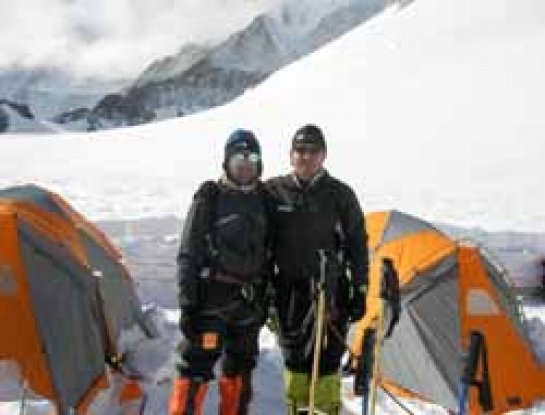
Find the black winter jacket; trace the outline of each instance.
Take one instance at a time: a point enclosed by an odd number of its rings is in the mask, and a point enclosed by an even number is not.
[[[219,183],[205,182],[196,193],[185,220],[177,260],[178,268],[179,300],[181,308],[195,307],[210,301],[214,304],[218,299],[203,298],[199,285],[206,279],[214,280],[214,274],[220,273],[244,283],[256,283],[263,279],[267,254],[266,249],[268,226],[265,204],[265,193],[261,183],[252,191],[243,191],[225,184],[221,179]]]
[[[266,184],[272,207],[272,222],[273,254],[281,280],[292,280],[317,278],[319,271],[319,260],[317,252],[320,248],[332,252],[337,252],[342,244],[352,268],[352,283],[357,286],[367,284],[368,264],[367,237],[362,209],[352,189],[348,185],[329,175],[324,169],[316,178],[306,185],[301,184],[293,174],[269,179]]]

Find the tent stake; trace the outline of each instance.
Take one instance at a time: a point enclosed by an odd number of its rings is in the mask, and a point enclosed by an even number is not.
[[[23,378],[22,383],[21,393],[20,406],[20,415],[25,415],[27,391],[27,380]]]

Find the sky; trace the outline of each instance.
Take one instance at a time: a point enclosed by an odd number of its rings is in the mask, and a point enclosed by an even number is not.
[[[214,42],[241,28],[257,14],[267,9],[281,0],[62,0],[21,0],[15,1],[3,0],[0,16],[0,68],[12,65],[32,66],[46,63],[72,67],[82,74],[123,77],[135,75],[155,58],[174,53],[186,42]]]

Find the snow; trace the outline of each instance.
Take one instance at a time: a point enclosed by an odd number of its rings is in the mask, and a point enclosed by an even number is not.
[[[545,318],[545,303],[528,305],[525,308],[525,314],[527,318],[526,325],[526,330],[528,337],[533,345],[534,352],[538,360],[545,365]]]
[[[128,365],[131,369],[147,375],[147,379],[143,384],[147,400],[145,415],[166,414],[175,358],[175,347],[180,338],[177,322],[179,314],[176,310],[157,308],[154,312],[153,319],[159,328],[161,336],[155,340],[141,341],[133,354],[129,356]],[[274,335],[264,327],[260,336],[260,357],[254,380],[255,394],[252,409],[255,414],[280,415],[285,414],[285,404],[282,399],[283,388],[282,383],[282,359]],[[94,410],[104,415],[121,415],[110,400],[116,386],[114,378],[112,388],[100,394],[93,406]],[[416,413],[430,415],[447,415],[446,411],[439,407],[414,400],[403,400],[403,404]],[[397,404],[379,390],[377,401],[378,407],[377,414],[404,414]],[[26,415],[46,415],[51,408],[46,401],[28,401]],[[216,383],[212,383],[205,404],[205,414],[216,414],[218,399]],[[361,413],[361,398],[344,399],[343,408],[345,414]],[[19,404],[15,402],[0,403],[0,415],[11,415],[19,412]],[[545,403],[526,411],[517,411],[512,414],[527,415],[545,414]],[[529,307],[542,321],[542,326],[545,327],[545,306]],[[344,378],[342,387],[346,396],[351,394],[353,378]]]
[[[8,135],[0,140],[0,187],[29,182],[39,183],[59,192],[93,220],[178,216],[186,210],[198,182],[220,174],[223,142],[233,128],[244,127],[255,130],[263,144],[266,177],[288,169],[289,139],[297,127],[311,121],[323,127],[329,141],[328,168],[353,186],[367,211],[396,207],[433,221],[490,230],[545,231],[544,194],[542,189],[545,123],[542,113],[545,85],[541,77],[545,70],[545,4],[540,0],[418,0],[402,9],[393,8],[302,60],[283,69],[263,84],[226,106],[189,117],[138,127],[91,134],[61,134],[54,136]],[[153,379],[148,385],[150,414],[164,413],[170,384],[165,380],[173,366],[173,350],[178,337],[175,309],[158,307],[154,313],[163,335],[154,345],[141,343],[133,364],[142,364]],[[261,338],[263,351],[255,377],[259,385],[255,405],[263,405],[267,414],[281,413],[281,359],[273,337],[265,331]],[[545,312],[542,306],[528,305],[529,335],[543,347]],[[381,413],[396,413],[393,404],[379,394]],[[169,298],[173,287],[155,283],[158,294]],[[206,405],[210,412],[218,397],[213,388]],[[417,406],[417,413],[442,413],[436,408]],[[17,412],[15,404],[0,407],[0,414]],[[139,240],[133,240],[130,249],[139,254]],[[545,404],[525,413],[545,413]],[[170,232],[165,242],[176,241]],[[357,399],[345,405],[358,407]]]
[[[140,373],[152,373],[153,382],[147,386],[146,390],[148,394],[148,407],[146,414],[166,413],[167,398],[170,385],[166,380],[165,373],[172,369],[174,364],[173,350],[180,338],[177,323],[179,316],[177,311],[165,309],[157,309],[154,321],[160,328],[161,338],[148,343],[138,351],[138,355],[134,359],[134,365]],[[265,327],[262,331],[260,337],[260,357],[258,365],[255,371],[255,396],[252,409],[255,414],[280,415],[285,414],[285,403],[280,400],[283,392],[282,379],[282,359],[275,335]],[[447,413],[444,409],[430,404],[426,404],[413,400],[407,400],[402,402],[416,413],[421,413],[442,415]],[[403,414],[398,405],[384,394],[379,392],[378,400],[379,414]],[[545,331],[545,305],[531,306],[525,308],[535,318],[534,327],[540,326],[542,335]],[[217,391],[214,384],[205,404],[205,413],[214,413],[217,406]],[[344,410],[348,413],[361,413],[361,399],[353,398],[344,400]],[[346,396],[350,395],[353,379],[348,378],[343,380],[343,386]],[[545,405],[542,412],[533,411],[518,411],[517,414],[534,414],[545,413]],[[543,336],[537,340],[544,348]]]
[[[374,9],[378,11],[384,3],[374,0],[303,0],[293,1],[287,0],[270,9],[266,14],[274,24],[270,29],[273,30],[278,44],[282,45],[292,53],[305,53],[313,49],[310,44],[315,43],[319,40],[315,38],[318,27],[342,9],[352,7],[352,16],[365,15],[372,15],[369,11]],[[335,27],[331,27],[327,30],[331,32],[337,32]],[[367,13],[362,13],[362,8],[367,8]],[[332,23],[340,23],[336,21]]]
[[[328,168],[354,186],[367,211],[395,207],[433,220],[492,229],[543,231],[545,227],[542,187],[545,121],[541,113],[545,84],[541,81],[545,66],[545,28],[541,24],[545,7],[540,0],[507,1],[483,0],[477,4],[469,0],[419,0],[397,12],[392,9],[300,61],[281,70],[264,83],[228,105],[197,115],[129,129],[85,135],[71,134],[47,138],[47,151],[41,151],[33,135],[0,142],[0,186],[24,182],[39,182],[65,194],[81,211],[95,219],[179,215],[186,209],[197,182],[220,174],[221,146],[231,130],[240,126],[255,129],[263,144],[266,176],[287,170],[290,137],[299,125],[314,121],[323,127],[329,139]]]

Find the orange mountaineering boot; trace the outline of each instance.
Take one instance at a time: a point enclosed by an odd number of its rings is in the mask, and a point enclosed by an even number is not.
[[[171,392],[169,404],[169,415],[203,415],[203,410],[202,408],[208,387],[207,383],[200,380],[180,377],[176,379]]]

